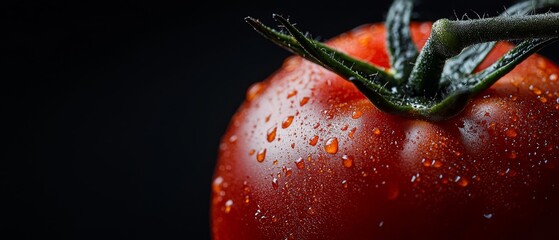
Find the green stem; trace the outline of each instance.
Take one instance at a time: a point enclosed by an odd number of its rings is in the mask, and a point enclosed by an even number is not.
[[[472,74],[475,70],[484,60],[497,43],[495,42],[486,42],[469,46],[463,50],[462,50],[460,54],[447,60],[441,78],[440,87],[448,86],[452,84],[456,85],[461,84],[465,79],[462,77]],[[531,13],[535,13],[538,9],[545,11],[549,11],[549,5],[559,3],[559,0],[531,0],[529,1],[519,2],[507,8],[504,12],[499,15],[502,17],[507,17],[517,15],[526,15]]]
[[[559,38],[559,13],[550,13],[538,15],[522,16],[537,8],[542,8],[559,4],[559,0],[531,0],[514,5],[507,13],[495,18],[461,21],[439,20],[434,23],[430,37],[418,55],[411,37],[409,26],[413,0],[394,0],[386,22],[387,32],[387,45],[391,67],[389,71],[354,58],[308,37],[287,20],[279,15],[273,17],[286,29],[287,33],[278,32],[264,25],[258,20],[248,17],[245,20],[264,36],[279,45],[335,73],[351,82],[380,110],[390,114],[431,121],[440,121],[459,114],[471,100],[483,92],[522,61],[543,47]],[[494,46],[496,41],[525,39],[490,66],[474,74],[474,69],[481,63]]]
[[[358,74],[372,81],[376,79],[381,79],[385,81],[377,83],[379,84],[386,85],[391,87],[397,85],[396,79],[394,79],[392,75],[384,71],[384,68],[376,66],[349,56],[313,39],[307,39],[318,47],[328,55],[355,72],[355,74]],[[246,17],[245,21],[253,27],[258,33],[280,46],[286,49],[328,69],[332,71],[332,67],[324,64],[314,56],[308,53],[294,37],[289,35],[284,34],[266,26],[258,20],[251,17]]]
[[[559,13],[549,13],[536,15],[500,17],[473,20],[459,21],[453,21],[446,19],[439,20],[434,23],[430,37],[421,51],[409,80],[415,94],[429,97],[434,96],[439,89],[439,83],[446,59],[454,56],[460,53],[464,48],[477,43],[505,40],[530,39],[537,38],[550,38],[559,36]]]

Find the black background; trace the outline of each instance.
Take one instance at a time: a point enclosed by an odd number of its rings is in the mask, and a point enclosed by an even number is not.
[[[55,1],[2,3],[2,39],[8,41],[2,45],[2,57],[6,63],[2,67],[2,118],[7,121],[2,135],[7,138],[0,167],[0,196],[10,202],[0,206],[0,238],[11,235],[16,239],[53,237],[57,239],[209,239],[209,217],[210,185],[220,137],[226,129],[229,119],[243,100],[245,91],[250,84],[264,79],[279,67],[288,53],[259,36],[242,19],[249,14],[275,27],[271,13],[280,13],[290,17],[302,29],[326,39],[365,23],[382,21],[391,1],[301,2],[288,0],[284,1],[236,2],[219,2],[175,3],[130,1],[111,3],[73,1],[65,2]],[[467,15],[477,19],[476,13],[495,15],[513,2],[469,1],[452,3],[441,1],[420,1],[415,18],[421,20]],[[542,53],[557,60],[557,44]]]

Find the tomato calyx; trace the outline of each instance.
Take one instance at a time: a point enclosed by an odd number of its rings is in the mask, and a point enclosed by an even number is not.
[[[273,17],[289,34],[284,34],[266,26],[256,19],[250,17],[244,18],[255,30],[276,44],[339,75],[352,83],[380,110],[392,114],[431,121],[445,120],[460,113],[472,99],[480,94],[525,59],[559,37],[559,13],[531,14],[537,9],[544,9],[559,4],[557,0],[541,0],[521,2],[511,7],[498,17],[473,20],[454,20],[442,19],[435,22],[429,38],[421,51],[417,50],[412,40],[409,26],[413,4],[413,0],[395,0],[388,13],[385,25],[387,29],[387,47],[391,69],[386,69],[361,61],[318,42],[300,31],[286,19],[274,13]],[[478,72],[474,72],[495,45],[495,41],[521,39],[523,41],[490,66]]]

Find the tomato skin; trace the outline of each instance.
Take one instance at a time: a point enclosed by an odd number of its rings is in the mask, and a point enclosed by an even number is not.
[[[265,81],[254,85],[249,89],[246,100],[233,118],[220,146],[219,158],[212,186],[212,234],[214,239],[501,239],[556,238],[555,226],[559,224],[559,124],[559,67],[540,56],[533,55],[470,104],[460,115],[444,122],[429,122],[398,117],[380,112],[350,83],[331,72],[298,57],[289,58],[281,69]],[[384,49],[385,32],[382,25],[366,25],[332,40],[327,43],[353,56],[387,68],[388,58]],[[423,45],[430,31],[430,23],[412,24],[412,36],[418,47]],[[509,49],[510,45],[500,44],[481,67],[486,66]]]

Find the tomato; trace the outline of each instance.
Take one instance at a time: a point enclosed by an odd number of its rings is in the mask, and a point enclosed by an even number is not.
[[[542,56],[533,55],[475,99],[458,115],[445,121],[435,122],[400,117],[381,112],[352,84],[332,72],[299,57],[290,57],[278,71],[264,81],[253,85],[247,92],[247,98],[233,118],[221,142],[217,166],[213,180],[211,204],[212,234],[214,239],[526,239],[557,238],[556,228],[559,220],[559,67]],[[327,44],[356,58],[387,68],[389,64],[385,46],[385,28],[379,24],[364,26],[330,40]],[[413,23],[411,28],[412,37],[419,49],[430,34],[431,23]],[[486,67],[512,47],[501,42],[479,68]]]

